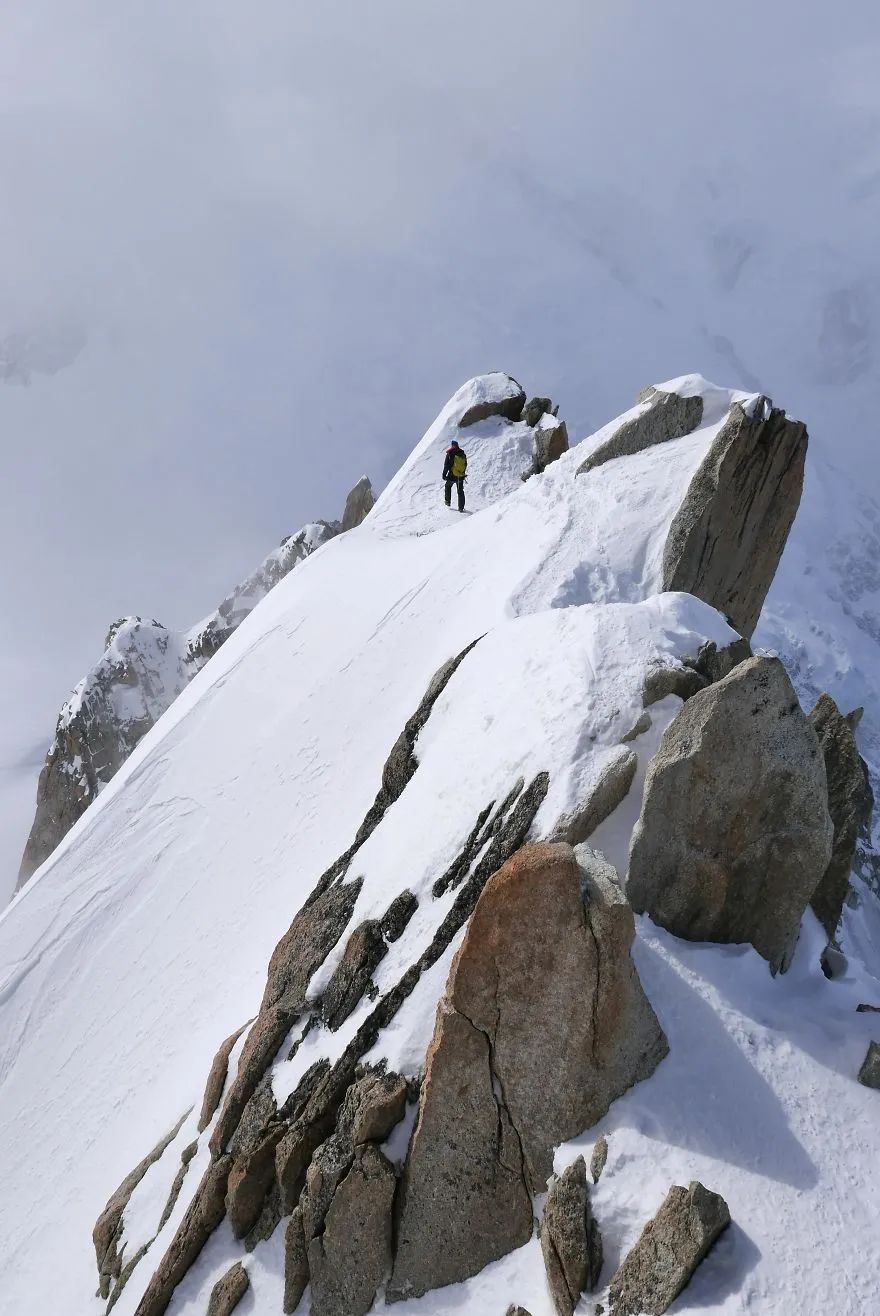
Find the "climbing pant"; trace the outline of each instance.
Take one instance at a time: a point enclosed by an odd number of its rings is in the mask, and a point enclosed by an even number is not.
[[[463,511],[465,507],[464,478],[449,476],[445,482],[445,502],[447,506],[451,506],[451,497],[453,485],[457,486],[458,498],[458,511]]]

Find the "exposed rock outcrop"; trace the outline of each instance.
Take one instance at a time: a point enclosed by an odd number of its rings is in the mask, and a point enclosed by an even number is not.
[[[650,387],[640,394],[638,399],[641,409],[638,414],[627,421],[591,453],[578,469],[578,474],[584,474],[615,458],[634,454],[653,446],[686,436],[698,428],[702,422],[704,405],[702,396],[698,394],[686,397]]]
[[[291,1225],[287,1237],[289,1302],[301,1296],[309,1250],[317,1238],[322,1249],[317,1263],[329,1304],[366,1301],[350,1293],[338,1262],[343,1236],[363,1214],[364,1276],[378,1274],[379,1237],[385,1238],[386,1224],[374,1220],[376,1202],[387,1202],[389,1223],[395,1176],[373,1153],[405,1108],[408,1086],[395,1075],[360,1074],[359,1064],[428,970],[437,962],[472,913],[486,883],[523,844],[549,787],[548,774],[540,773],[527,785],[520,779],[501,802],[490,801],[480,812],[462,851],[438,881],[452,898],[427,944],[391,987],[378,997],[338,1059],[313,1063],[280,1108],[274,1098],[270,1068],[293,1024],[305,1015],[293,1052],[306,1032],[322,1027],[319,1002],[306,1002],[305,994],[312,976],[341,937],[351,917],[361,880],[345,881],[355,855],[418,768],[411,748],[456,662],[445,667],[390,755],[379,794],[352,845],[322,876],[271,957],[261,1009],[248,1034],[234,1076],[227,1082],[209,1142],[213,1159],[148,1286],[137,1316],[162,1316],[176,1287],[224,1215],[248,1248],[271,1236],[283,1217],[295,1210],[312,1165],[322,1167],[322,1184],[330,1183],[327,1166],[338,1167],[334,1190],[348,1183],[338,1205],[339,1219],[349,1224],[326,1236],[332,1195],[322,1197],[322,1226],[316,1233],[314,1207],[301,1214],[301,1234]],[[385,944],[399,938],[418,905],[411,891],[403,890],[376,924]],[[219,1052],[205,1110],[214,1105],[231,1048],[229,1038]],[[313,1200],[318,1182],[312,1173],[307,1198]]]
[[[229,1057],[236,1043],[248,1024],[246,1024],[225,1039],[218,1049],[208,1075],[198,1125],[198,1133],[203,1132],[215,1114],[221,1100],[227,1077]]]
[[[858,1079],[862,1085],[876,1089],[880,1089],[880,1044],[871,1040],[864,1060],[859,1072]]]
[[[572,1316],[582,1294],[593,1290],[598,1283],[603,1261],[602,1241],[598,1226],[592,1214],[584,1158],[580,1157],[552,1182],[545,1207],[540,1232],[540,1238],[550,1292],[558,1316]]]
[[[357,527],[365,520],[375,503],[375,498],[369,478],[365,474],[355,485],[347,496],[341,523],[341,531],[346,532]]]
[[[553,829],[551,840],[563,842],[575,846],[587,840],[601,823],[613,812],[627,795],[634,779],[639,759],[633,750],[620,746],[606,764],[586,798],[579,807],[560,818]]]
[[[606,1166],[609,1148],[607,1139],[603,1134],[597,1140],[593,1148],[590,1163],[590,1173],[593,1184],[597,1184]]]
[[[201,1252],[206,1242],[225,1215],[225,1195],[232,1157],[222,1155],[209,1166],[171,1242],[152,1275],[136,1309],[135,1316],[164,1316],[177,1286]]]
[[[356,1147],[351,1167],[335,1188],[326,1211],[318,1217],[313,1214],[311,1176],[304,1211],[309,1271],[311,1279],[313,1316],[366,1316],[372,1307],[379,1287],[390,1269],[392,1253],[392,1205],[396,1181],[393,1167],[374,1143]]]
[[[309,1281],[309,1271],[303,1220],[302,1208],[298,1203],[290,1217],[285,1233],[285,1282],[283,1304],[284,1316],[292,1316],[298,1307]]]
[[[312,1286],[312,1305],[315,1316],[366,1316],[391,1264],[392,1228],[392,1204],[396,1183],[394,1170],[378,1146],[404,1114],[407,1090],[405,1081],[398,1075],[368,1069],[350,1088],[342,1104],[335,1133],[315,1151],[308,1168],[304,1192],[292,1216],[286,1238],[285,1310],[293,1310],[310,1278]]]
[[[39,777],[35,818],[26,844],[19,877],[19,887],[40,866],[126,760],[140,740],[187,685],[192,676],[182,637],[154,620],[130,616],[113,623],[105,641],[105,652],[62,707],[53,741]]]
[[[210,616],[198,624],[186,635],[187,657],[193,675],[223,644],[262,599],[302,561],[340,532],[340,523],[320,520],[307,525],[294,534],[286,537],[277,549],[270,553],[253,573],[233,589]]]
[[[697,670],[682,663],[657,663],[649,668],[646,674],[643,689],[643,703],[646,708],[670,695],[675,695],[684,702],[705,687],[709,683]]]
[[[829,862],[833,829],[828,812],[825,768],[816,735],[801,708],[780,660],[757,656],[739,665],[724,679],[691,697],[669,726],[647,773],[641,816],[633,835],[627,893],[634,908],[675,934],[689,939],[752,944],[775,971],[788,967],[804,912]]]
[[[859,834],[870,821],[873,800],[851,726],[829,695],[822,694],[808,718],[818,737],[824,759],[828,786],[829,809],[834,828],[832,852],[829,864],[812,898],[811,905],[830,938],[834,938],[847,893]]]
[[[531,1196],[526,1185],[521,1145],[493,1080],[489,1037],[445,1000],[439,1008],[434,1037],[428,1054],[423,1097],[402,1184],[402,1200],[398,1215],[395,1266],[388,1292],[390,1299],[418,1296],[431,1289],[466,1278],[530,1239],[533,1226]]]
[[[661,1316],[684,1289],[698,1266],[731,1220],[724,1198],[693,1181],[688,1188],[673,1186],[656,1216],[647,1224],[640,1237],[612,1279],[610,1286],[611,1316]]]
[[[542,415],[534,425],[534,453],[533,474],[540,474],[551,464],[569,450],[569,438],[566,424],[550,413]]]
[[[662,588],[693,593],[729,617],[737,631],[750,638],[778,565],[800,501],[808,439],[806,428],[761,396],[749,409],[736,402],[693,478],[670,528],[664,551]]]
[[[609,865],[585,848],[543,844],[526,846],[487,882],[451,972],[431,1043],[418,1115],[399,1196],[396,1258],[389,1294],[401,1298],[465,1278],[526,1240],[532,1232],[531,1192],[541,1191],[552,1169],[552,1150],[558,1143],[595,1123],[627,1088],[650,1074],[666,1052],[666,1040],[640,985],[629,953],[634,934],[633,917]]]
[[[206,1316],[229,1316],[238,1305],[249,1287],[249,1276],[241,1263],[235,1263],[216,1283],[210,1296]]]
[[[119,1278],[121,1269],[122,1217],[133,1192],[151,1166],[157,1162],[179,1132],[189,1112],[186,1112],[171,1131],[152,1149],[124,1179],[111,1196],[94,1227],[92,1235],[99,1277],[99,1290],[101,1298],[107,1298],[113,1281]]]

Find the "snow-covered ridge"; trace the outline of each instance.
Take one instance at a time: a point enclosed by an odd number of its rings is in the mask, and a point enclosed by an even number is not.
[[[686,693],[705,679],[693,665],[708,641],[721,650],[736,634],[706,594],[726,583],[693,569],[690,591],[664,589],[669,573],[693,563],[683,526],[704,525],[721,545],[732,528],[695,515],[716,499],[705,478],[709,456],[773,433],[802,459],[806,438],[769,406],[694,382],[701,415],[675,438],[643,403],[524,483],[504,444],[522,420],[488,416],[462,429],[460,404],[418,449],[356,534],[336,537],[272,589],[140,743],[101,796],[0,920],[0,1135],[8,1192],[0,1202],[0,1225],[16,1258],[6,1285],[16,1309],[82,1316],[95,1289],[94,1261],[83,1239],[130,1169],[194,1107],[120,1207],[115,1249],[101,1278],[119,1316],[203,1314],[212,1285],[236,1262],[244,1263],[254,1316],[282,1311],[287,1205],[271,1195],[277,1147],[296,1133],[297,1090],[353,1054],[417,1079],[479,879],[526,835],[578,837],[588,802],[602,796],[608,813],[588,838],[624,874],[648,768]],[[817,1242],[831,1228],[845,1265],[869,1249],[876,1210],[874,1095],[853,1082],[870,1024],[854,1007],[877,991],[854,955],[846,979],[828,984],[818,968],[818,926],[806,915],[801,948],[788,978],[773,981],[755,951],[684,943],[642,921],[633,957],[671,1055],[592,1127],[555,1148],[555,1168],[563,1171],[600,1131],[610,1133],[609,1167],[595,1196],[611,1272],[671,1183],[699,1178],[725,1195],[735,1222],[688,1292],[694,1312],[836,1307],[846,1316],[861,1316],[866,1289],[857,1272],[847,1293]],[[401,1316],[493,1311],[524,1302],[533,1316],[552,1316],[536,1237],[473,1276],[400,1302]],[[445,512],[439,473],[450,424],[478,466],[498,455],[503,477],[487,472],[471,517]],[[185,1274],[166,1263],[204,1188],[223,1174],[221,1224],[200,1237]],[[654,422],[625,453],[579,474],[596,447],[650,413]],[[283,948],[311,911],[331,941],[316,961],[311,933],[288,963]],[[417,1112],[412,1104],[381,1153],[395,1167],[403,1160]],[[842,1226],[829,1225],[823,1207],[842,1174],[851,1188]],[[227,1048],[205,1120],[205,1079],[219,1043],[256,1018]],[[800,487],[782,484],[772,514],[784,520]],[[117,1294],[122,1269],[149,1246]],[[53,1273],[43,1265],[44,1239],[53,1246]],[[394,994],[417,964],[408,995]],[[744,596],[724,587],[732,610]]]
[[[208,616],[187,631],[171,631],[156,620],[133,617],[119,619],[110,627],[101,658],[79,682],[60,710],[53,741],[38,783],[36,813],[22,861],[19,886],[31,876],[116,773],[138,743],[265,595],[288,573],[341,530],[340,522],[312,522],[287,538]]]

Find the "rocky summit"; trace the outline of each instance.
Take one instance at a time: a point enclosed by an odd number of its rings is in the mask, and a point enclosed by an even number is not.
[[[454,394],[382,493],[359,480],[338,523],[317,523],[286,542],[206,620],[182,636],[140,617],[114,626],[104,657],[65,708],[45,772],[28,864],[45,864],[0,923],[0,1143],[7,1169],[0,1224],[12,1258],[3,1298],[15,1312],[288,1316],[360,1316],[396,1305],[403,1316],[605,1314],[825,1311],[862,1316],[876,1305],[877,1018],[880,917],[869,881],[875,745],[840,682],[818,690],[808,627],[797,642],[779,590],[796,536],[809,447],[806,426],[762,394],[728,390],[691,375],[653,385],[594,435],[577,435],[553,399],[498,371],[471,379]],[[467,516],[445,507],[439,470],[453,439],[468,452]]]

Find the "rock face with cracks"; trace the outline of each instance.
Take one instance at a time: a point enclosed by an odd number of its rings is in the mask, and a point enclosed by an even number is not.
[[[806,428],[762,396],[748,409],[736,402],[696,472],[668,533],[663,560],[663,589],[692,593],[724,613],[743,636],[751,637],[777,568],[801,499],[808,438]]]
[[[399,1194],[396,1256],[389,1297],[412,1296],[465,1278],[526,1241],[532,1230],[531,1193],[542,1191],[552,1170],[553,1147],[601,1119],[614,1099],[653,1071],[668,1049],[664,1035],[643,992],[630,957],[634,928],[632,913],[621,892],[613,868],[586,847],[542,844],[526,846],[488,880],[450,974],[429,1052],[418,1117]]]
[[[603,1255],[601,1236],[591,1209],[585,1161],[581,1156],[551,1184],[541,1226],[540,1237],[549,1288],[558,1316],[572,1316],[582,1294],[595,1289],[601,1272]]]
[[[661,1316],[682,1291],[714,1243],[730,1222],[730,1214],[724,1198],[694,1181],[687,1187],[673,1186],[656,1215],[649,1223],[610,1282],[611,1316]]]
[[[641,816],[632,837],[627,893],[634,909],[678,936],[693,940],[752,944],[776,972],[789,967],[802,916],[827,867],[831,853],[832,825],[828,812],[825,767],[816,735],[802,711],[783,665],[775,658],[755,657],[739,665],[726,678],[691,697],[668,728],[647,773]]]

